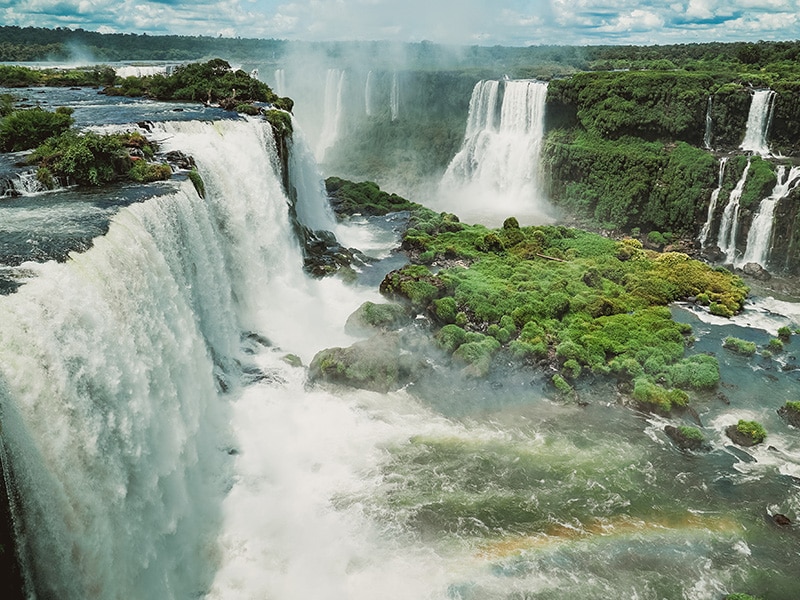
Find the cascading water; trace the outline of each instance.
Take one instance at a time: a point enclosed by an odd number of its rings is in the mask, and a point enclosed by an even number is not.
[[[397,72],[394,72],[392,76],[390,95],[390,115],[392,123],[399,118],[400,100],[400,90]]]
[[[322,129],[315,154],[318,161],[323,162],[327,150],[333,146],[338,138],[342,120],[344,98],[343,97],[346,74],[344,70],[334,69],[328,69],[325,84]]]
[[[708,207],[707,218],[700,232],[699,239],[701,247],[705,247],[713,222],[714,214],[716,210],[718,199],[722,189],[726,165],[728,160],[727,157],[722,157],[719,162],[718,185],[712,192]]]
[[[706,149],[711,150],[711,144],[713,123],[712,114],[712,96],[708,96],[707,107],[705,121],[704,146]]]
[[[720,249],[726,256],[727,262],[734,262],[735,258],[738,226],[738,221],[741,197],[749,170],[751,163],[749,159],[740,179],[731,193],[729,199],[723,213],[717,240],[717,244]]]
[[[315,309],[301,269],[301,254],[291,232],[286,199],[272,165],[275,157],[269,125],[251,122],[159,124],[165,148],[190,148],[206,183],[206,200],[200,200],[187,180],[176,193],[123,209],[114,219],[107,234],[83,254],[74,254],[68,263],[29,264],[36,277],[12,295],[0,298],[0,396],[3,418],[3,436],[23,504],[22,556],[30,567],[38,598],[190,598],[210,588],[217,558],[215,548],[224,519],[219,507],[233,476],[229,450],[237,445],[228,425],[232,409],[217,392],[233,385],[244,357],[240,348],[240,332],[267,331],[272,342],[291,342],[299,327],[312,326],[324,339],[328,321],[342,322]],[[308,311],[308,316],[288,318],[277,305]],[[310,348],[292,342],[292,349],[308,361]],[[344,297],[343,304],[353,310],[358,302]],[[334,332],[335,342],[348,338]]]
[[[370,70],[366,77],[364,93],[365,111],[367,117],[374,116],[373,98],[374,90],[373,91],[374,83],[374,75],[372,70]]]
[[[742,150],[769,157],[770,153],[768,145],[768,136],[771,125],[776,91],[768,90],[755,90],[752,95],[752,99],[747,121],[745,137],[740,147]]]
[[[544,110],[547,88],[546,82],[525,80],[501,82],[495,81],[481,81],[473,89],[464,141],[461,149],[450,163],[440,185],[441,195],[452,202],[450,209],[459,214],[475,215],[481,221],[481,212],[491,211],[502,218],[515,214],[519,217],[531,216],[532,220],[548,220],[548,207],[542,198],[538,160],[544,132]]]
[[[770,195],[761,201],[757,212],[753,219],[748,235],[746,250],[739,264],[757,263],[763,267],[767,266],[771,247],[774,217],[774,211],[779,202],[788,196],[790,192],[800,184],[800,167],[794,166],[786,173],[786,166],[779,166],[777,176],[777,182]]]

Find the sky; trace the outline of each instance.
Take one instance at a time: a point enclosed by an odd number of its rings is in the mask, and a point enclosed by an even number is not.
[[[800,0],[681,0],[671,1],[529,0],[145,0],[0,0],[0,25],[83,28],[88,31],[263,38],[316,41],[339,40],[387,40],[411,42],[426,40],[446,44],[523,46],[545,44],[572,45],[601,44],[663,44],[720,41],[800,40]]]

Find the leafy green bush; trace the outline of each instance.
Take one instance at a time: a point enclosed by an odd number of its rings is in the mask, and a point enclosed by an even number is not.
[[[50,177],[65,179],[80,185],[99,186],[124,177],[136,181],[151,181],[170,178],[171,170],[168,165],[151,164],[140,158],[134,159],[129,155],[127,147],[142,149],[147,141],[138,133],[100,135],[93,132],[79,133],[69,130],[56,137],[50,138],[38,147],[29,157],[29,161],[36,164]],[[153,153],[150,147],[144,154]]]
[[[739,354],[746,356],[752,356],[756,351],[756,344],[742,339],[731,336],[727,336],[723,341],[723,347]]]
[[[786,326],[783,326],[778,329],[777,333],[779,338],[784,341],[788,341],[790,339],[792,332],[790,327]]]
[[[678,427],[679,432],[686,438],[691,440],[704,441],[704,436],[700,429],[690,426],[682,425]]]
[[[0,121],[0,152],[15,152],[34,148],[50,137],[57,136],[68,130],[73,123],[72,113],[71,109],[59,108],[53,113],[37,107],[31,109],[14,111]]]
[[[784,349],[784,344],[782,340],[778,338],[773,338],[768,341],[767,348],[773,353],[781,353]]]

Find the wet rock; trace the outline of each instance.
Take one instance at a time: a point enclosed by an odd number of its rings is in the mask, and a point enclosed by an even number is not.
[[[790,425],[797,428],[800,428],[800,410],[795,409],[794,406],[789,406],[785,405],[777,410],[777,413]]]
[[[710,448],[704,439],[702,435],[698,429],[691,427],[676,427],[668,424],[664,429],[667,436],[682,450],[690,450],[694,451],[707,450]]]
[[[771,278],[771,274],[763,268],[759,263],[750,262],[745,264],[742,268],[742,272],[746,275],[755,279],[763,281],[769,280]]]
[[[728,438],[736,444],[743,447],[751,447],[761,442],[755,439],[747,433],[740,431],[737,425],[733,424],[725,429],[725,433]]]
[[[190,170],[196,166],[193,158],[180,151],[170,151],[165,154],[165,157],[169,164],[178,169],[185,170]]]
[[[781,527],[788,527],[792,525],[792,521],[784,514],[776,513],[771,516],[772,522]]]

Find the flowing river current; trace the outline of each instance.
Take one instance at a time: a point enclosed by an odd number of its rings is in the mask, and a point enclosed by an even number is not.
[[[5,262],[17,281],[0,300],[0,395],[2,450],[27,598],[68,600],[205,599],[341,600],[720,599],[728,592],[747,591],[771,599],[797,599],[800,538],[796,529],[777,527],[768,517],[776,512],[800,520],[800,436],[775,414],[786,400],[800,400],[793,340],[782,357],[746,359],[722,349],[721,340],[729,334],[765,345],[780,325],[800,324],[797,303],[757,300],[736,321],[707,320],[686,307],[673,307],[675,318],[692,324],[697,341],[690,352],[714,352],[721,362],[723,386],[692,401],[710,450],[682,453],[663,433],[664,424],[699,423],[687,415],[670,421],[623,406],[614,387],[596,380],[578,386],[585,406],[553,400],[537,373],[510,371],[483,382],[443,376],[448,385],[417,387],[386,394],[310,385],[304,368],[319,349],[354,343],[343,327],[348,315],[364,301],[380,302],[375,282],[391,266],[397,238],[389,223],[332,221],[317,168],[299,133],[292,150],[292,183],[299,192],[297,214],[314,228],[329,227],[344,243],[378,259],[355,284],[305,276],[269,126],[257,120],[176,120],[160,105],[150,113],[135,113],[129,120],[155,120],[150,131],[163,148],[192,154],[207,187],[204,200],[187,180],[136,190],[113,188],[98,196],[66,191],[0,201]],[[732,446],[723,430],[741,418],[759,420],[768,431],[767,443],[750,450]],[[54,244],[32,243],[43,228]]]

